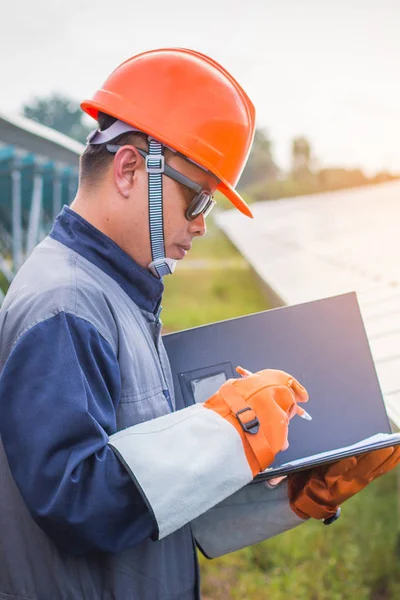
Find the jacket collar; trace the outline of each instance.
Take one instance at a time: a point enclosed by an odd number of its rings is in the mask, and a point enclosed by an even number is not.
[[[107,236],[92,225],[77,213],[65,205],[53,224],[50,236],[76,252],[94,264],[116,281],[127,294],[140,308],[153,313],[158,312],[164,287],[162,280],[157,278],[146,269],[140,266],[114,242]]]

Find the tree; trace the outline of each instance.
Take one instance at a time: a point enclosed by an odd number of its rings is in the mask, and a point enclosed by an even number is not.
[[[311,171],[311,147],[309,141],[304,137],[300,136],[293,139],[292,144],[292,174],[295,179],[302,178],[309,175]]]
[[[348,169],[340,167],[331,167],[329,168],[321,169],[318,174],[319,185],[322,190],[331,190],[363,186],[371,182],[360,169]]]
[[[24,116],[46,126],[61,132],[80,142],[84,143],[90,130],[82,120],[83,114],[77,102],[69,97],[58,94],[53,94],[46,97],[36,97],[30,102],[23,105],[23,112]]]
[[[272,154],[272,144],[266,131],[261,129],[256,129],[253,146],[247,163],[239,182],[239,187],[242,189],[247,186],[262,183],[277,177],[279,173],[279,169],[274,160]]]

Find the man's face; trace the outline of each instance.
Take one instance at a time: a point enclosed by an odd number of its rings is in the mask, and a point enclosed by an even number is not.
[[[113,215],[113,226],[110,231],[107,219],[106,230],[114,241],[142,266],[146,268],[152,261],[149,224],[148,185],[148,174],[145,167],[145,161],[133,146],[126,145],[119,149],[109,171],[109,180],[113,193],[107,199],[107,204]],[[193,238],[204,235],[206,231],[205,217],[201,214],[191,221],[186,220],[185,213],[196,192],[171,178],[162,174],[163,194],[164,241],[166,257],[177,260],[182,259],[190,249]],[[179,156],[168,153],[165,161],[172,167],[212,194],[216,189],[217,181],[212,175]]]

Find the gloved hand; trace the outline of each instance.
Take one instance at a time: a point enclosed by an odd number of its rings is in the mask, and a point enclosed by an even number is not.
[[[288,489],[291,508],[299,517],[305,519],[311,517],[317,519],[325,519],[335,515],[341,503],[348,499],[360,491],[376,478],[386,473],[400,463],[400,447],[396,446],[373,451],[353,457],[346,458],[332,464],[324,465],[305,471],[292,474],[288,478]]]
[[[247,460],[254,476],[269,466],[274,461],[276,453],[288,447],[288,421],[296,412],[297,402],[304,402],[308,400],[308,394],[304,387],[295,379],[285,372],[276,370],[262,370],[243,379],[231,379],[224,383],[216,393],[204,403],[205,407],[218,413],[236,428],[241,437]]]

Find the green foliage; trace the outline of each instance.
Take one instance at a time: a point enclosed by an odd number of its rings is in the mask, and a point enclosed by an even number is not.
[[[284,177],[276,166],[272,156],[271,143],[263,131],[257,130],[252,150],[247,164],[239,183],[240,192],[246,196],[246,200],[260,201],[318,193],[394,180],[400,177],[387,172],[381,172],[372,177],[368,177],[359,169],[347,169],[339,167],[333,168],[315,169],[313,155],[310,143],[306,137],[301,136],[293,138],[291,146],[292,162],[290,173]]]
[[[285,600],[292,598],[299,600],[395,600],[399,598],[400,586],[399,558],[395,551],[398,534],[396,492],[396,473],[391,473],[371,485],[360,494],[345,503],[342,516],[334,525],[327,527],[317,521],[310,521],[298,528],[257,545],[212,561],[201,559],[204,600],[254,599]]]
[[[220,192],[216,191],[214,194],[214,198],[217,203],[217,208],[214,210],[231,210],[233,207],[232,203]],[[240,190],[241,197],[245,200],[247,204],[252,204],[255,200],[255,198],[251,196],[245,191]]]
[[[311,147],[309,141],[305,137],[299,136],[301,137],[295,137],[292,142],[292,174],[295,179],[300,179],[309,175],[311,171]]]
[[[316,176],[318,181],[318,186],[323,190],[332,190],[360,186],[370,183],[370,181],[360,169],[329,168],[318,171]]]
[[[63,133],[80,142],[84,143],[90,130],[83,122],[83,114],[77,102],[68,97],[58,94],[53,94],[46,97],[36,97],[30,102],[23,105],[23,112],[24,116]]]
[[[279,172],[279,170],[274,160],[272,153],[272,144],[265,131],[257,129],[255,133],[254,142],[249,157],[248,161],[238,184],[240,189],[242,189],[249,185],[267,181],[267,180],[276,178]]]
[[[247,194],[255,201],[259,201],[270,200],[289,197],[298,196],[315,193],[319,191],[316,181],[312,179],[306,179],[296,180],[292,178],[288,178],[283,180],[273,180],[258,185],[250,186],[246,189]]]
[[[7,293],[10,283],[7,278],[1,270],[0,272],[0,288],[2,292],[5,295]]]
[[[261,201],[268,200],[319,193],[383,182],[397,179],[400,177],[386,173],[381,173],[370,179],[364,175],[362,171],[357,169],[353,170],[349,169],[333,168],[320,170],[318,173],[307,173],[303,172],[302,176],[297,175],[296,177],[290,176],[285,179],[280,180],[276,179],[253,185],[246,187],[245,191],[246,195],[254,201]]]
[[[162,314],[162,319],[166,330],[177,330],[196,326],[259,311],[267,308],[266,302],[257,286],[255,275],[251,271],[240,266],[230,266],[224,269],[221,262],[221,268],[194,266],[193,270],[183,269],[172,278],[167,281],[164,298],[165,307]]]
[[[370,181],[372,183],[383,183],[395,180],[399,180],[400,176],[399,174],[394,174],[387,171],[380,171],[373,176]]]
[[[206,237],[194,241],[193,249],[181,264],[178,264],[177,269],[173,276],[165,278],[165,290],[163,300],[164,308],[162,314],[165,331],[183,329],[263,310],[268,307],[261,285],[257,277],[223,234],[210,222],[210,230]]]

